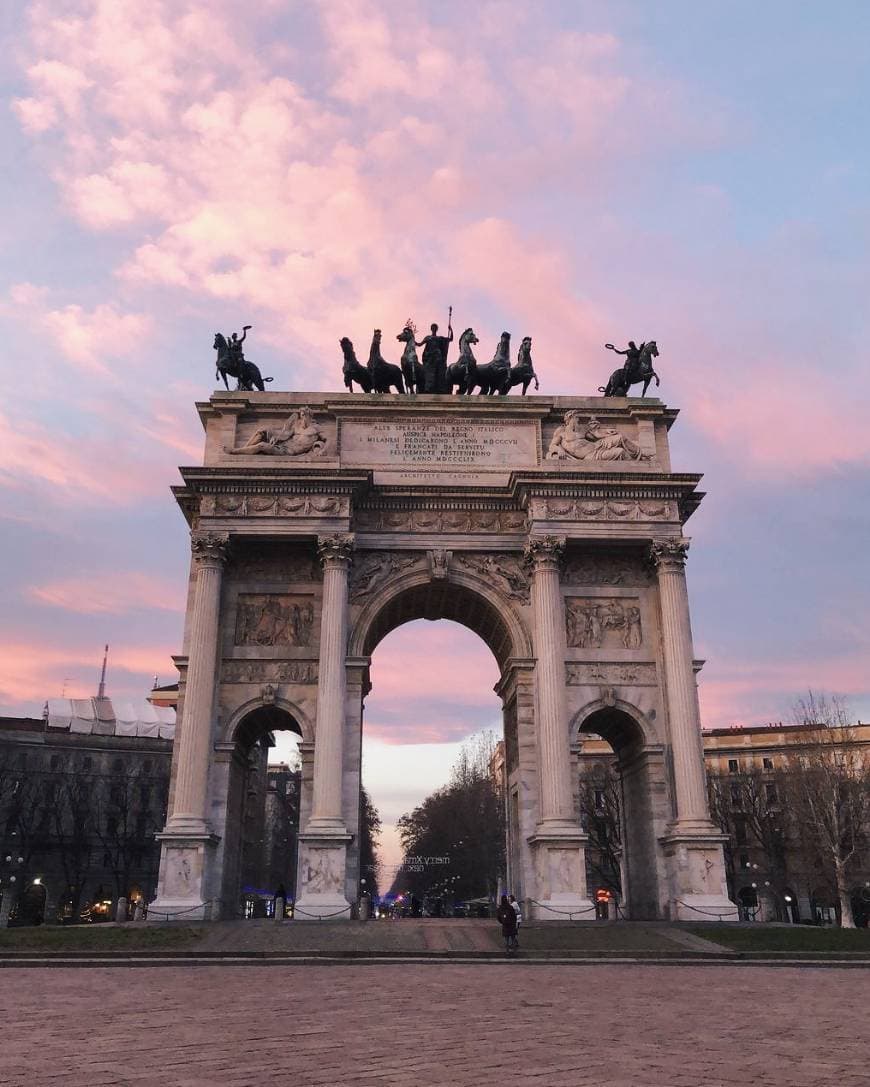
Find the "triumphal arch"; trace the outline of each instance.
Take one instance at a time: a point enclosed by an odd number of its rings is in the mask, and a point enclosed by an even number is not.
[[[359,892],[358,840],[361,734],[371,655],[383,636],[409,620],[448,618],[468,626],[486,642],[499,664],[505,738],[509,885],[537,919],[593,918],[585,877],[585,834],[578,812],[578,739],[589,731],[609,740],[617,756],[623,790],[625,906],[630,918],[708,919],[737,916],[727,897],[721,835],[709,820],[685,570],[688,547],[682,528],[700,501],[697,475],[672,472],[667,434],[678,413],[658,401],[633,398],[407,396],[236,392],[216,394],[197,407],[206,433],[203,465],[181,469],[184,482],[174,492],[191,528],[191,565],[183,654],[176,659],[180,675],[179,720],[155,914],[205,918],[235,915],[238,901],[246,761],[251,744],[276,727],[298,731],[303,765],[296,917],[346,917]]]

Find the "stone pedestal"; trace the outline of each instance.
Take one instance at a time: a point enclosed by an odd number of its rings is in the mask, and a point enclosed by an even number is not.
[[[532,602],[535,624],[537,727],[541,789],[540,820],[530,842],[536,879],[536,894],[532,906],[532,916],[538,920],[568,920],[594,917],[594,906],[587,896],[585,870],[585,847],[588,839],[577,821],[572,802],[570,747],[564,689],[564,661],[565,657],[564,612],[559,579],[559,565],[565,541],[549,536],[531,539],[526,550],[527,562],[532,571]]]
[[[669,920],[692,921],[698,923],[739,920],[738,907],[729,899],[723,853],[723,845],[727,839],[724,835],[712,833],[706,837],[696,834],[683,836],[675,832],[660,839],[666,862],[670,892],[668,907]]]
[[[191,921],[220,917],[219,903],[210,900],[206,883],[206,877],[218,838],[212,835],[184,835],[165,832],[156,836],[161,843],[161,857],[157,896],[148,909],[149,920],[180,920]]]
[[[340,836],[334,834],[322,835],[312,832],[307,832],[299,836],[300,863],[299,870],[301,885],[294,912],[294,919],[302,920],[323,919],[335,920],[350,919],[351,907],[345,895],[345,877],[347,845],[351,840],[351,834]]]

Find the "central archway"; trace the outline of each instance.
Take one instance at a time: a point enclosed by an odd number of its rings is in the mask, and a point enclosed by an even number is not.
[[[385,637],[397,629],[416,620],[450,620],[477,634],[492,653],[500,675],[494,691],[499,698],[506,751],[519,753],[518,728],[525,728],[529,739],[533,729],[531,641],[522,612],[528,605],[528,600],[514,600],[476,575],[451,567],[449,577],[437,577],[419,571],[393,582],[375,599],[367,601],[352,616],[349,640],[349,661],[357,663],[358,675],[349,677],[349,690],[359,691],[359,711],[352,731],[346,732],[343,791],[345,819],[354,838],[347,851],[347,892],[349,897],[357,894],[360,875],[358,849],[358,797],[360,787],[364,700],[370,688],[370,658]],[[510,819],[506,820],[507,836],[508,880],[517,893],[522,894],[524,857],[519,841],[532,833],[531,813],[521,821],[516,811],[512,834]],[[533,743],[527,745],[524,773],[528,780],[524,792],[533,802],[537,794],[537,771]],[[515,794],[522,772],[517,759],[513,760],[505,777],[512,776]],[[527,691],[518,708],[519,689]]]

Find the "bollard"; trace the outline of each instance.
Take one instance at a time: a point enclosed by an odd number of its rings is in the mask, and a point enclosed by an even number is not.
[[[115,919],[116,923],[124,923],[128,920],[127,913],[127,898],[122,896],[118,899],[115,914]]]
[[[277,896],[274,902],[274,919],[279,921],[284,919],[285,915],[285,899]]]

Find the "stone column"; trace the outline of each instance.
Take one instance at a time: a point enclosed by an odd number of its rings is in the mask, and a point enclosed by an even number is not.
[[[213,740],[214,704],[220,628],[220,606],[222,571],[228,554],[229,538],[227,534],[194,533],[190,539],[196,575],[187,636],[189,655],[183,712],[179,730],[172,808],[166,827],[157,837],[161,844],[161,858],[156,899],[149,905],[149,916],[155,919],[180,918],[194,920],[216,916],[221,912],[220,890],[211,886],[215,844],[219,841],[212,832],[207,816],[209,770]]]
[[[342,833],[346,830],[342,814],[342,762],[346,688],[347,617],[348,613],[348,576],[353,544],[351,536],[331,536],[319,538],[318,551],[324,572],[320,642],[320,656],[317,698],[312,813],[307,829],[320,831],[334,829]]]
[[[209,760],[213,725],[215,676],[219,635],[219,618],[222,572],[228,553],[229,536],[207,533],[192,535],[191,546],[197,572],[188,638],[189,658],[184,704],[184,715],[180,730],[173,808],[167,824],[167,832],[190,834],[209,834],[206,809]]]
[[[526,556],[532,571],[532,597],[537,705],[536,732],[540,778],[540,810],[536,830],[530,841],[534,860],[534,886],[527,889],[534,918],[540,920],[591,920],[596,912],[586,893],[585,848],[587,837],[582,830],[573,808],[570,772],[571,762],[565,691],[565,652],[564,612],[559,573],[565,539],[546,536],[529,539]]]
[[[320,640],[319,673],[315,729],[312,810],[304,831],[300,836],[299,889],[294,917],[303,920],[313,918],[345,919],[350,917],[350,905],[345,893],[348,833],[342,814],[342,790],[344,731],[346,707],[346,664],[348,625],[348,576],[353,544],[352,535],[335,535],[318,538],[318,552],[324,571]]]
[[[560,585],[559,570],[565,540],[549,536],[530,540],[527,550],[527,557],[533,570],[532,597],[536,658],[538,725],[537,731],[541,777],[541,795],[540,826],[574,824],[570,772],[570,752],[565,694],[565,652],[564,611]]]
[[[685,571],[689,541],[684,539],[655,540],[651,546],[651,555],[657,570],[661,617],[662,648],[674,776],[677,823],[680,827],[695,827],[711,830],[693,661],[693,649]]]
[[[661,623],[663,665],[670,746],[672,750],[676,817],[661,841],[668,873],[669,893],[668,912],[671,919],[701,921],[738,920],[737,908],[728,898],[723,846],[726,839],[713,825],[709,813],[699,711],[693,664],[693,650],[685,572],[685,563],[690,541],[682,538],[664,538],[653,541],[650,550],[652,560],[657,570]]]

